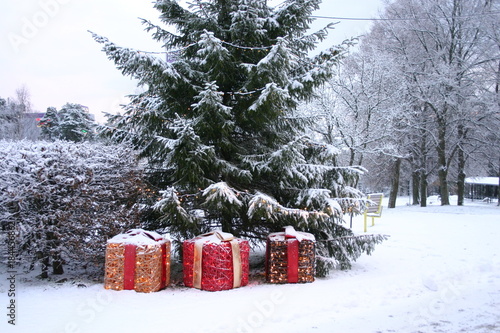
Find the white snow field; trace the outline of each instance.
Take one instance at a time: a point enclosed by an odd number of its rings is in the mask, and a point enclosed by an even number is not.
[[[500,208],[495,203],[467,202],[464,207],[432,205],[426,208],[406,206],[404,197],[395,209],[385,209],[374,227],[369,227],[368,233],[380,233],[390,235],[390,239],[379,245],[371,256],[363,255],[350,271],[333,271],[328,278],[318,278],[314,283],[294,285],[270,285],[254,279],[248,286],[227,291],[210,292],[176,286],[154,293],[145,294],[132,291],[107,291],[100,282],[83,288],[69,282],[59,285],[36,282],[16,282],[16,326],[8,324],[8,279],[3,265],[0,286],[0,304],[3,311],[0,324],[0,332],[46,333],[153,332],[186,333],[190,332],[323,333],[337,332],[348,333],[415,333],[419,332],[480,333],[500,332]],[[362,215],[353,219],[355,232],[362,233]]]

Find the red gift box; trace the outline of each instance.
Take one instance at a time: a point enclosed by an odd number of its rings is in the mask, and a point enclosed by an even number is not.
[[[309,233],[295,231],[293,227],[287,226],[284,231],[270,234],[267,239],[266,254],[266,280],[271,283],[302,283],[314,281],[315,247],[315,236]]]
[[[215,291],[226,290],[248,285],[249,261],[249,252],[250,248],[247,240],[236,238],[231,234],[219,231],[215,231],[210,233],[204,234],[183,242],[183,258],[184,280],[185,286],[210,291]]]
[[[141,229],[132,229],[123,234],[119,234],[108,240],[106,248],[105,276],[104,283],[106,289],[121,290],[134,290],[140,292],[152,292],[160,290],[169,284],[170,276],[170,240],[166,239],[155,232],[145,231]]]

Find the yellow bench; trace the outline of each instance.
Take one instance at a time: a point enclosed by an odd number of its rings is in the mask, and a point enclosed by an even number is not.
[[[368,231],[367,230],[367,218],[370,217],[372,218],[372,226],[374,226],[374,218],[380,218],[382,213],[382,205],[383,193],[375,193],[373,194],[369,194],[367,197],[368,200],[366,208],[364,212],[364,232]]]

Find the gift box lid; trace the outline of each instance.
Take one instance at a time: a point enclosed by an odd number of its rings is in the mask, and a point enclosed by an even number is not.
[[[155,232],[151,231],[146,231],[142,229],[131,229],[125,233],[116,235],[107,241],[109,243],[117,243],[137,245],[154,245],[160,243],[166,242],[168,240],[168,236],[163,236]]]
[[[204,234],[198,236],[193,239],[197,241],[202,240],[206,243],[214,243],[219,244],[226,241],[230,241],[234,239],[239,240],[230,233],[223,232],[220,230],[214,230],[214,231]]]
[[[297,231],[291,226],[284,227],[284,231],[269,234],[268,239],[272,240],[273,241],[283,241],[287,239],[296,239],[299,241],[306,240],[315,241],[315,239],[314,235],[309,233]]]

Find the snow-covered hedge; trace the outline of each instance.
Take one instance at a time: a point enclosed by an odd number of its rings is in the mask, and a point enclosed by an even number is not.
[[[15,258],[17,266],[23,269],[32,269],[41,264],[43,278],[48,275],[48,268],[51,264],[53,273],[62,273],[63,265],[87,269],[89,273],[101,271],[104,260],[104,249],[106,240],[114,235],[139,224],[139,208],[137,202],[143,192],[142,171],[133,152],[124,146],[89,143],[56,142],[0,141],[0,220],[2,224],[2,254],[10,254],[10,259]]]

